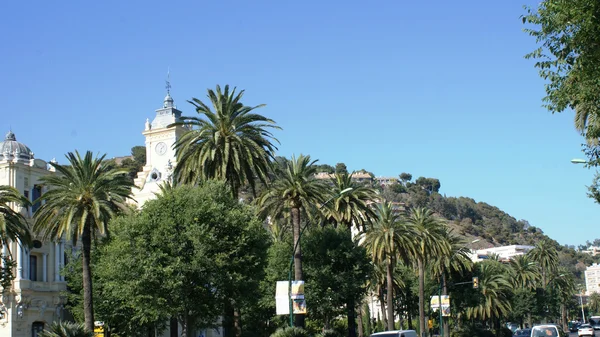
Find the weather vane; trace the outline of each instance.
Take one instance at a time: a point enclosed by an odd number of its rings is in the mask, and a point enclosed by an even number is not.
[[[167,89],[167,94],[171,95],[170,94],[171,85],[170,82],[170,66],[168,69],[166,84],[165,88]]]

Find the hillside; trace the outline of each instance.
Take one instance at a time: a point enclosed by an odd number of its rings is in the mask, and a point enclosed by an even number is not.
[[[439,193],[441,182],[435,178],[420,177],[413,180],[412,175],[408,173],[401,173],[397,180],[388,185],[382,186],[373,181],[365,183],[379,190],[382,196],[387,200],[402,203],[408,207],[428,207],[435,211],[439,216],[447,221],[448,226],[454,229],[454,233],[462,237],[466,245],[473,249],[479,249],[507,245],[534,245],[543,238],[548,238],[554,242],[559,253],[560,264],[574,273],[578,280],[583,283],[585,267],[600,260],[600,256],[594,257],[588,254],[578,252],[574,246],[561,245],[555,240],[546,236],[540,228],[530,225],[528,221],[523,219],[519,220],[495,206],[466,197],[449,197]],[[342,163],[338,163],[335,168],[329,165],[321,165],[319,170],[326,172],[343,171],[346,166]],[[376,176],[369,172],[372,177]],[[471,244],[468,243],[479,240]]]

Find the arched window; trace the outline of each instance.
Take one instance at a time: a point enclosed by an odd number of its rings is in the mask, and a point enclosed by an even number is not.
[[[42,322],[41,322],[37,321],[39,322],[34,322],[32,325],[32,337],[38,337],[38,332],[39,334],[42,330],[43,331],[45,324]]]

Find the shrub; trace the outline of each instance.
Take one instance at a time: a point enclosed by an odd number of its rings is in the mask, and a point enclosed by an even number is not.
[[[316,335],[315,337],[343,337],[337,331],[331,330],[326,330],[321,333]]]
[[[83,324],[64,322],[57,321],[52,323],[49,327],[38,334],[39,337],[93,337],[94,335],[92,331],[86,330]]]
[[[277,330],[274,334],[271,335],[271,337],[310,337],[307,331],[303,329],[296,327],[288,327],[281,329]]]

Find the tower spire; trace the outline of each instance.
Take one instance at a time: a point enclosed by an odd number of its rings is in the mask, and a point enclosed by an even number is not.
[[[166,84],[165,88],[167,89],[167,95],[170,96],[170,91],[171,87],[170,80],[170,67],[168,67],[167,77]]]
[[[171,84],[170,83],[170,68],[169,66],[167,74],[166,85],[165,87],[167,91],[167,94],[164,100],[163,108],[174,108],[174,102],[171,96],[170,95]]]

